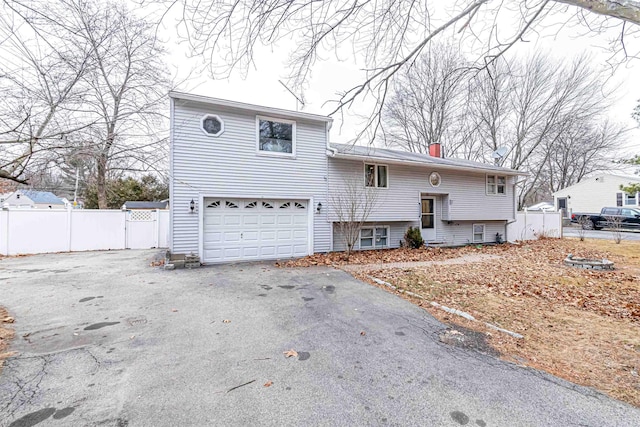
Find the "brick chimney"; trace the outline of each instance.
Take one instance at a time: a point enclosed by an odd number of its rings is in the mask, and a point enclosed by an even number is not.
[[[430,145],[429,146],[429,155],[433,157],[441,157],[441,144],[439,143],[434,143]]]

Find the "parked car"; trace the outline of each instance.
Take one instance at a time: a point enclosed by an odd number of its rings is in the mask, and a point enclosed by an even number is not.
[[[555,211],[555,209],[554,205],[548,202],[541,202],[526,208],[528,212],[529,211],[544,211],[546,212]]]
[[[594,214],[576,213],[572,215],[572,221],[578,222],[585,229],[592,229],[599,230],[603,228],[612,228],[635,229],[640,230],[640,210],[635,208],[615,207],[604,207],[599,214]]]

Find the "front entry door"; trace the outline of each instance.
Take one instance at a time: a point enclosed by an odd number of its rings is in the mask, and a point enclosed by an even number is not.
[[[436,201],[435,197],[431,197],[421,196],[421,233],[424,240],[428,242],[436,240],[435,216],[436,208]]]

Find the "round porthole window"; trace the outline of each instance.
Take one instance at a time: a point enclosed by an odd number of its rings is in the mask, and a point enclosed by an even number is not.
[[[201,127],[204,133],[209,136],[218,136],[222,134],[224,130],[224,124],[222,120],[216,115],[209,114],[204,116],[201,120]]]
[[[441,178],[440,174],[436,172],[432,172],[429,177],[429,181],[432,187],[437,187],[439,186],[441,182]]]

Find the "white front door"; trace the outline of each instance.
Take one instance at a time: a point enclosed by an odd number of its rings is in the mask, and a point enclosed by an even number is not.
[[[209,263],[298,257],[308,255],[309,229],[309,208],[307,200],[272,200],[252,199],[206,198],[204,203],[203,246],[203,263]]]
[[[424,240],[428,242],[436,240],[435,214],[436,210],[436,197],[421,196],[421,234]]]

